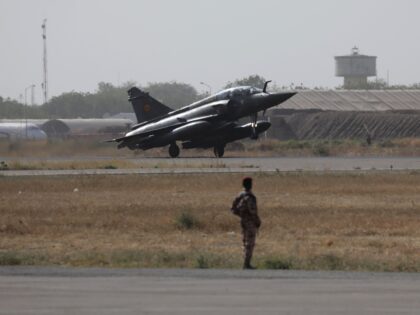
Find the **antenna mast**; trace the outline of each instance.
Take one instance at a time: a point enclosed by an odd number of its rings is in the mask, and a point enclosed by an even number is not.
[[[46,25],[47,19],[44,19],[43,22],[42,26],[43,32],[42,36],[43,40],[43,81],[42,86],[43,92],[44,104],[47,103],[48,99],[48,82],[47,63],[47,52],[46,33]]]

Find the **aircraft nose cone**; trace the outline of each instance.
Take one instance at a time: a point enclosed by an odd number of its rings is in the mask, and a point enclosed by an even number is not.
[[[277,93],[269,94],[267,103],[268,102],[270,107],[273,106],[279,105],[280,104],[287,100],[296,94],[298,93],[294,92],[280,92],[282,93]]]

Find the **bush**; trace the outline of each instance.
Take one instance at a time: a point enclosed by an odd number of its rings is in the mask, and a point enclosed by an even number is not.
[[[192,229],[198,227],[198,220],[191,214],[187,212],[182,212],[176,219],[176,224],[178,228],[187,230]]]
[[[395,143],[394,143],[390,140],[389,139],[387,140],[381,141],[379,144],[380,147],[385,148],[392,148],[396,146]]]
[[[200,255],[196,260],[196,265],[195,263],[196,268],[203,269],[208,269],[210,266],[208,259],[202,255]]]
[[[319,144],[314,145],[313,150],[313,154],[317,156],[320,156],[325,157],[330,155],[329,149],[326,145],[322,143],[317,143]]]
[[[0,266],[14,266],[23,264],[21,259],[16,253],[10,252],[6,252],[4,253],[0,253]]]
[[[0,170],[8,170],[9,168],[9,167],[6,162],[2,161],[0,163]]]
[[[269,259],[264,262],[264,267],[265,269],[280,270],[287,270],[292,269],[293,265],[291,260],[289,259]]]
[[[110,164],[111,165],[106,165],[102,168],[105,169],[118,169],[118,167]]]

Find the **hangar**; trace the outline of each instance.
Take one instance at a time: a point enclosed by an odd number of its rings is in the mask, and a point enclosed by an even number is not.
[[[384,139],[408,137],[420,137],[420,90],[301,90],[292,98],[272,109],[268,115],[273,127],[269,131],[268,136],[284,140],[291,139],[329,139],[364,138],[368,134],[377,139]]]
[[[130,119],[113,119],[56,119],[50,120],[42,124],[41,128],[44,130],[49,137],[57,137],[62,138],[74,136],[85,136],[108,135],[116,135],[127,131],[133,123]]]
[[[118,135],[127,131],[133,123],[130,119],[120,119],[111,118],[107,119],[54,119],[50,120],[44,119],[12,120],[0,120],[0,132],[3,138],[7,138],[11,140],[18,139],[34,139],[37,137],[31,135],[36,133],[35,129],[39,130],[38,134],[43,134],[45,138],[62,138],[73,137],[109,135]],[[26,125],[31,131],[26,137]]]
[[[20,139],[37,140],[47,140],[47,135],[40,127],[33,123],[23,121],[21,122],[4,122],[0,123],[0,138],[6,139],[10,141],[15,141]]]
[[[420,110],[420,90],[324,90],[301,90],[298,94],[276,107],[275,109],[313,110],[334,111],[385,111],[408,110]]]

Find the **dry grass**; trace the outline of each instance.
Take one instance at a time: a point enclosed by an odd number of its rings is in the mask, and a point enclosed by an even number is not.
[[[257,141],[245,140],[227,145],[226,156],[323,156],[420,156],[420,138],[410,138],[374,141],[370,147],[364,141],[356,140],[338,140],[326,141],[322,140],[302,141],[291,140],[283,141],[262,138]],[[148,157],[168,157],[167,147],[153,149],[145,151],[131,151],[127,149],[118,150],[115,143],[104,143],[102,138],[76,138],[64,140],[56,140],[48,142],[27,142],[9,143],[5,141],[0,141],[0,151],[3,157],[9,159],[31,158],[76,157],[106,157],[111,158]],[[213,149],[200,150],[194,149],[192,150],[182,150],[181,157],[213,157]]]
[[[116,143],[107,143],[103,141],[107,138],[89,137],[85,138],[72,138],[60,140],[52,140],[48,142],[44,141],[24,141],[9,143],[8,141],[0,139],[0,150],[2,157],[9,159],[32,158],[54,158],[89,157],[125,158],[142,157],[168,157],[168,147],[150,149],[146,151],[140,150],[132,151],[126,148],[121,150],[117,149]],[[213,150],[194,149],[182,151],[182,156],[205,156],[214,157]]]
[[[16,160],[6,162],[7,170],[70,170],[93,169],[130,169],[139,168],[139,165],[130,161],[126,160],[116,160],[102,160],[94,161],[96,160],[76,161],[22,161]]]
[[[282,141],[271,139],[264,139],[254,142],[247,142],[245,146],[245,150],[247,154],[263,156],[267,155],[276,156],[346,156],[350,157],[369,156],[404,156],[411,157],[420,155],[420,139],[416,138],[402,138],[404,139],[380,140],[376,140],[369,146],[365,141],[348,139],[338,140],[294,140]]]
[[[121,156],[121,151],[117,150],[112,143],[103,143],[104,139],[96,138],[78,138],[73,139],[44,141],[31,141],[9,142],[4,140],[0,141],[0,150],[3,156],[11,158],[30,157],[37,157],[39,158],[63,156],[64,157],[81,156],[94,154],[100,156],[118,156],[118,152]]]
[[[157,267],[239,267],[241,263],[241,239],[238,219],[228,212],[232,199],[239,190],[241,175],[210,174],[206,175],[95,176],[65,177],[0,178],[0,264],[52,264],[82,266]],[[396,173],[360,174],[261,174],[255,176],[255,192],[258,197],[263,226],[258,237],[255,258],[260,267],[277,268],[408,271],[420,271],[420,172]],[[184,212],[195,218],[195,223],[190,229],[180,228],[177,219]]]
[[[98,169],[158,169],[162,168],[166,169],[181,168],[225,168],[226,164],[222,163],[220,160],[214,159],[214,161],[207,163],[198,163],[186,161],[182,163],[174,163],[166,161],[159,162],[153,161],[155,162],[142,161],[142,163],[137,163],[133,160],[114,159],[110,160],[76,160],[70,161],[66,160],[60,161],[61,160],[31,161],[21,161],[17,160],[5,162],[0,162],[0,170],[75,170]]]

